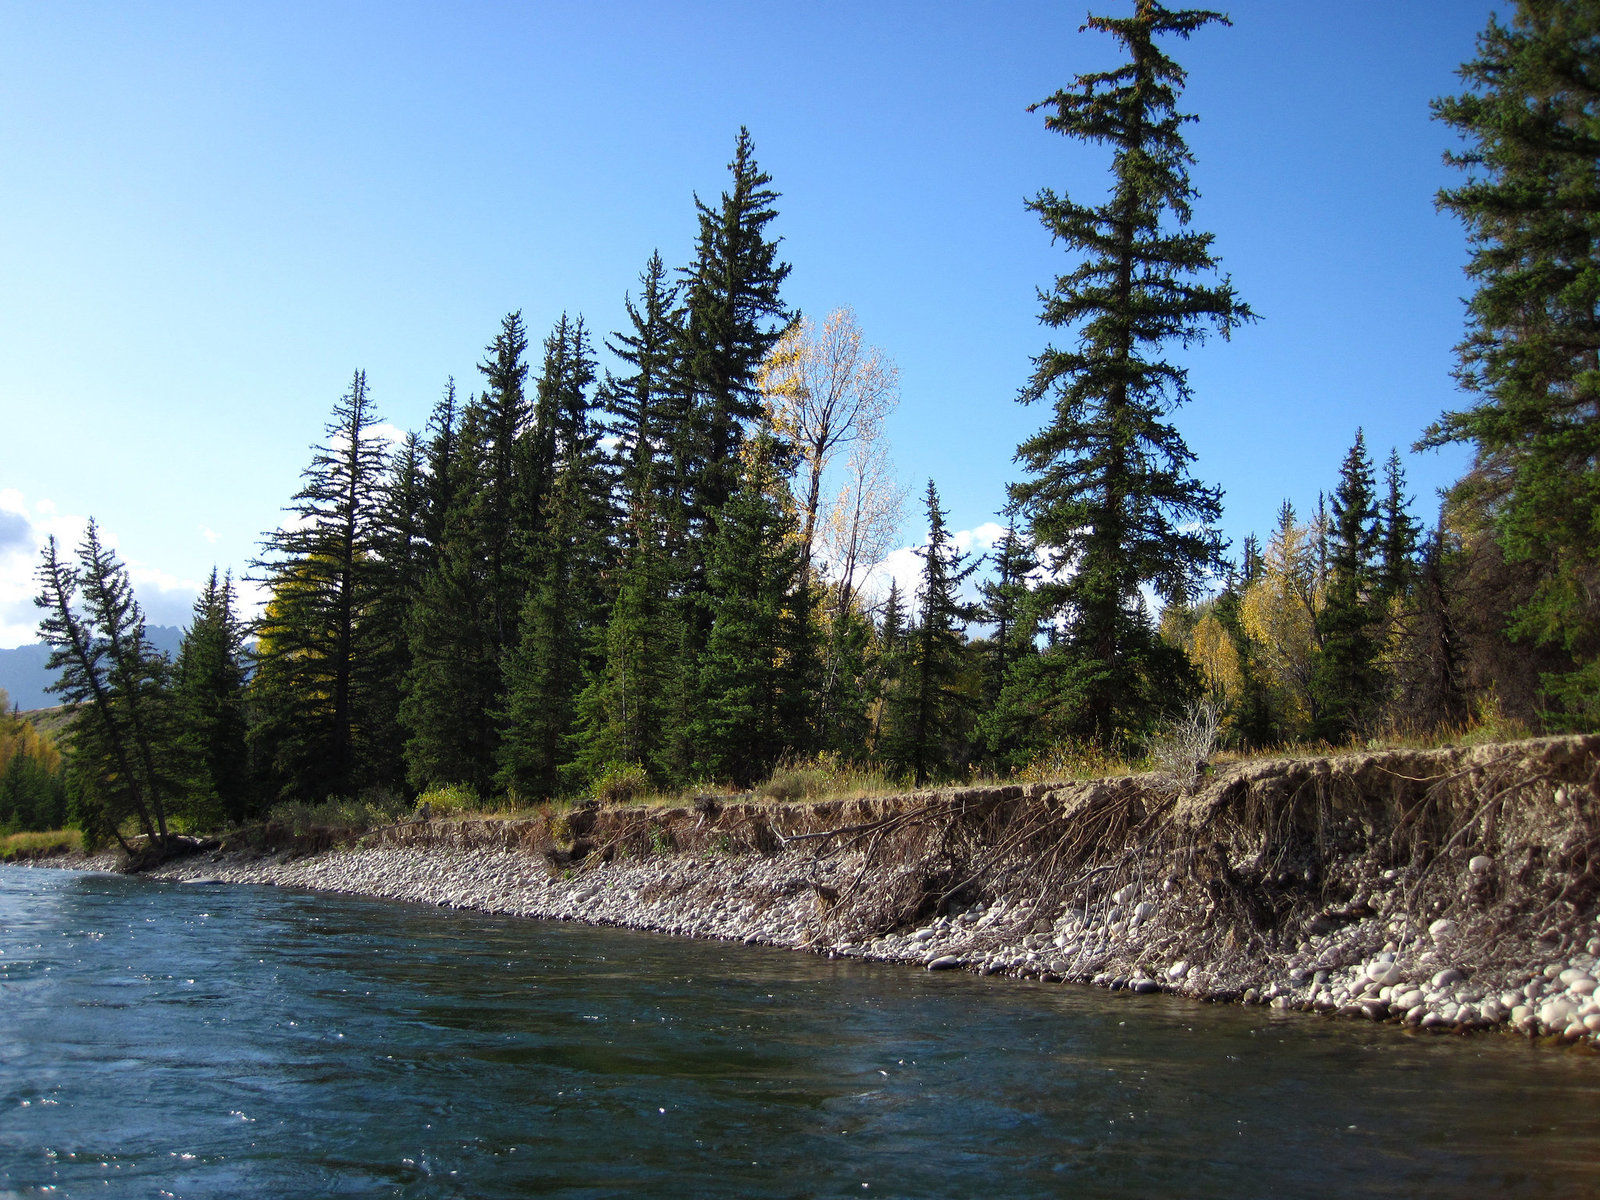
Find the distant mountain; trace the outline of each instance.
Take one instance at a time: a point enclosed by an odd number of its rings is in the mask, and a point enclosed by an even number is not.
[[[25,710],[55,706],[61,703],[61,697],[45,690],[56,674],[45,669],[51,650],[43,642],[11,649],[0,649],[0,687],[9,695],[8,705]],[[175,658],[182,641],[183,631],[180,627],[147,626],[146,635],[151,644]]]

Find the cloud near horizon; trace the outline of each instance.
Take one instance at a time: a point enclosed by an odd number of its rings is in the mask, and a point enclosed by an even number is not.
[[[65,554],[75,553],[89,522],[87,516],[60,513],[52,500],[42,499],[29,502],[18,489],[0,489],[0,649],[38,643],[39,610],[33,601],[38,589],[37,574],[41,554],[50,536],[54,536]],[[122,557],[137,598],[149,625],[187,626],[201,585],[194,581],[182,579],[146,563]],[[106,546],[118,551],[116,532],[101,525],[100,534]]]

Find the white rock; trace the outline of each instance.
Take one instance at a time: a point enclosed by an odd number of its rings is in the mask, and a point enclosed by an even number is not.
[[[1142,902],[1134,909],[1134,915],[1137,920],[1146,920],[1155,915],[1158,910],[1156,905],[1151,902]]]
[[[1457,931],[1456,923],[1448,919],[1442,918],[1431,923],[1428,930],[1430,936],[1435,943],[1442,942],[1454,936]]]
[[[1137,885],[1129,884],[1115,892],[1112,897],[1115,904],[1120,905],[1125,905],[1137,895],[1138,891]]]
[[[1550,1030],[1565,1029],[1575,1015],[1575,1007],[1568,1001],[1558,998],[1552,998],[1541,1005],[1537,1013],[1540,1023]]]
[[[1454,968],[1446,968],[1435,974],[1432,979],[1432,985],[1436,988],[1442,988],[1461,981],[1464,977],[1460,971]]]
[[[1471,858],[1468,865],[1470,871],[1475,874],[1484,874],[1493,867],[1493,859],[1487,855],[1478,855]]]
[[[1184,979],[1189,974],[1189,965],[1186,961],[1180,960],[1169,967],[1166,973],[1168,979],[1176,982]]]
[[[1600,1012],[1589,1014],[1581,1018],[1584,1025],[1589,1031],[1593,1032],[1600,1031]]]
[[[1412,989],[1400,992],[1392,998],[1392,1003],[1408,1010],[1420,1008],[1424,1000],[1423,994],[1420,990],[1413,988]]]
[[[1366,973],[1369,978],[1380,985],[1391,985],[1400,981],[1402,973],[1399,967],[1392,962],[1375,961],[1367,965]]]

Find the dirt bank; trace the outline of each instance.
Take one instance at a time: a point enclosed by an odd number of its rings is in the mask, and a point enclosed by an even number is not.
[[[211,851],[156,868],[159,877],[267,882],[798,948],[826,953],[1294,1007],[1454,1030],[1506,1026],[1537,1034],[1593,1041],[1600,1026],[1596,955],[1600,955],[1600,737],[1570,737],[1440,751],[1393,751],[1227,765],[1185,787],[1146,776],[1081,783],[937,790],[896,797],[785,805],[703,802],[681,809],[588,809],[527,821],[420,821],[371,832],[355,847]]]

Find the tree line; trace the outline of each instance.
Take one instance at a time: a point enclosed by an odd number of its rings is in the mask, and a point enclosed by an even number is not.
[[[1397,453],[1379,480],[1359,431],[1329,497],[1304,519],[1286,502],[1275,530],[1230,561],[1218,530],[1222,492],[1197,480],[1172,413],[1191,398],[1186,372],[1166,349],[1240,331],[1255,320],[1193,219],[1180,65],[1161,48],[1226,18],[1138,0],[1132,17],[1089,19],[1127,52],[1122,66],[1083,76],[1039,105],[1048,128],[1111,150],[1110,187],[1097,205],[1044,189],[1029,205],[1074,260],[1043,297],[1043,321],[1072,339],[1042,351],[1020,399],[1052,413],[1020,450],[1004,535],[983,562],[958,551],[934,482],[927,482],[918,586],[881,595],[862,585],[898,529],[900,498],[882,455],[882,419],[897,397],[896,372],[843,310],[817,325],[785,300],[775,192],[742,129],[719,202],[695,202],[694,254],[675,272],[653,254],[625,302],[625,327],[601,339],[610,369],[583,318],[563,315],[536,348],[519,312],[506,315],[485,350],[477,389],[464,397],[450,380],[425,429],[391,447],[363,371],[352,375],[282,521],[251,568],[269,596],[259,619],[241,621],[231,579],[212,576],[176,663],[150,650],[132,590],[93,526],[73,562],[47,548],[39,599],[63,698],[78,707],[72,756],[79,821],[109,838],[130,821],[160,839],[173,819],[247,820],[280,799],[417,794],[444,784],[523,803],[584,793],[623,773],[667,789],[701,782],[748,789],[784,762],[825,755],[915,782],[1018,769],[1071,745],[1136,757],[1164,718],[1208,693],[1241,747],[1371,736],[1399,727],[1454,726],[1492,711],[1538,728],[1591,725],[1600,714],[1594,591],[1596,279],[1588,238],[1593,179],[1595,5],[1526,0],[1506,28],[1492,20],[1464,74],[1472,91],[1437,103],[1438,116],[1468,136],[1470,183],[1439,198],[1468,225],[1478,283],[1460,376],[1478,402],[1425,432],[1424,444],[1470,441],[1478,458],[1426,536],[1413,518]]]

